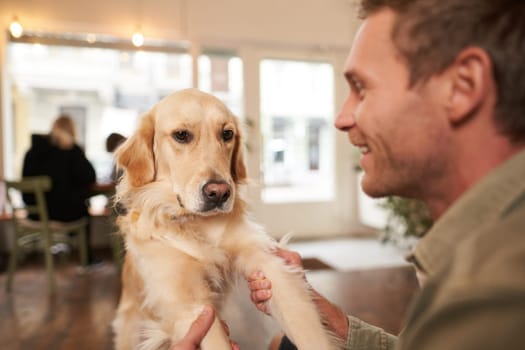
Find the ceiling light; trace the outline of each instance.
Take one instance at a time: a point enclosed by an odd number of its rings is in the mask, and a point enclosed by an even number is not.
[[[90,44],[91,44],[95,43],[97,39],[95,34],[91,33],[90,33],[86,35],[86,41]]]
[[[10,24],[9,29],[9,30],[11,34],[14,38],[19,38],[22,36],[23,32],[23,28],[16,16],[15,16]]]
[[[141,47],[144,43],[144,37],[139,27],[133,34],[132,37],[132,42],[135,47]]]

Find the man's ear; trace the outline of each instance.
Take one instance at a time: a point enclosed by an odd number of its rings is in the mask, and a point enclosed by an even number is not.
[[[118,148],[115,155],[117,166],[125,171],[125,175],[129,180],[130,184],[134,187],[139,187],[154,180],[155,172],[153,147],[154,133],[154,109],[142,117],[138,130],[120,146]]]
[[[494,96],[493,91],[495,88],[492,69],[492,62],[487,52],[479,47],[468,47],[460,52],[453,63],[447,70],[447,74],[450,82],[446,105],[450,122],[456,124],[461,123],[467,119],[485,103],[494,103],[487,97]]]

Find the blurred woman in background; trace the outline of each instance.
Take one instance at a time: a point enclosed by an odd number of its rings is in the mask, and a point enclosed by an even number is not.
[[[32,135],[32,145],[25,155],[22,174],[24,177],[29,176],[46,175],[50,176],[52,183],[52,188],[46,195],[49,219],[68,222],[89,216],[87,203],[91,188],[96,183],[96,174],[94,168],[85,155],[83,150],[76,142],[76,134],[74,122],[69,115],[61,115],[54,121],[49,135]],[[89,226],[87,231],[88,239],[88,257],[90,265],[97,262],[92,256],[90,246],[90,231]],[[28,204],[34,203],[34,199],[29,196],[24,196],[24,201]]]

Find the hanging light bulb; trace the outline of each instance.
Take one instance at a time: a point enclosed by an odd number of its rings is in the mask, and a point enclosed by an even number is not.
[[[86,41],[90,44],[91,44],[95,43],[97,39],[95,34],[91,33],[88,33],[86,36]]]
[[[11,22],[9,28],[9,30],[11,34],[14,38],[19,38],[22,36],[23,32],[23,28],[17,17],[15,16]]]
[[[135,47],[141,47],[144,43],[144,37],[143,35],[140,27],[137,27],[137,28],[133,34],[132,37],[132,42]]]

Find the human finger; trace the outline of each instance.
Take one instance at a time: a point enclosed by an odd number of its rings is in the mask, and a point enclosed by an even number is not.
[[[251,291],[250,295],[252,302],[256,304],[265,302],[272,298],[272,291],[268,289],[263,289],[265,290],[261,290]]]
[[[271,314],[269,310],[266,302],[261,302],[259,303],[255,303],[256,308],[260,311],[268,315],[272,315]]]
[[[171,348],[171,350],[195,350],[200,348],[200,344],[205,336],[209,330],[214,321],[215,313],[214,309],[210,305],[205,305],[201,313],[193,323],[185,336],[181,341]]]
[[[272,288],[271,281],[265,278],[261,279],[255,280],[249,282],[248,285],[250,291],[266,290],[270,290]]]
[[[284,249],[277,247],[274,252],[274,254],[281,258],[285,261],[286,264],[302,268],[302,260],[300,254],[294,251]]]
[[[261,280],[266,279],[266,278],[262,271],[258,270],[256,270],[246,276],[246,280],[249,282],[257,281]]]
[[[230,333],[229,326],[227,324],[224,320],[221,320],[221,325],[227,336],[228,335],[229,337]]]

